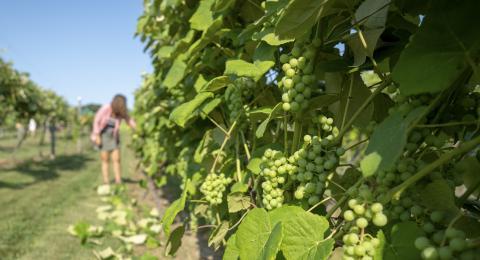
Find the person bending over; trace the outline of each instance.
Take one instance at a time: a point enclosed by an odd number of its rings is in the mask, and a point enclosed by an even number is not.
[[[91,139],[100,149],[101,165],[104,184],[109,184],[109,159],[111,159],[115,176],[115,182],[119,185],[122,181],[121,177],[120,154],[119,144],[120,142],[119,130],[121,121],[124,119],[131,128],[135,128],[136,125],[134,120],[129,117],[126,104],[126,97],[117,93],[114,97],[110,104],[103,105],[96,113],[93,124],[93,129],[91,135]]]

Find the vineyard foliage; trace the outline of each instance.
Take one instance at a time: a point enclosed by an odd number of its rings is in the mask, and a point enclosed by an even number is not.
[[[31,80],[27,73],[20,72],[14,68],[12,64],[0,59],[0,126],[5,125],[11,125],[15,121],[26,123],[30,118],[34,118],[40,121],[44,121],[48,118],[55,117],[59,120],[67,120],[69,112],[69,107],[65,99],[52,91],[43,89]]]
[[[154,71],[145,75],[142,87],[136,92],[135,115],[139,126],[134,136],[136,151],[146,172],[159,185],[174,185],[173,179],[181,179],[183,193],[167,210],[161,221],[165,235],[177,244],[183,233],[172,231],[172,225],[180,211],[188,213],[179,229],[212,229],[208,245],[216,249],[224,248],[224,259],[323,259],[340,257],[348,259],[475,259],[480,253],[480,227],[478,210],[480,122],[480,33],[480,2],[473,0],[362,0],[146,0],[144,14],[139,18],[137,34],[151,55]]]

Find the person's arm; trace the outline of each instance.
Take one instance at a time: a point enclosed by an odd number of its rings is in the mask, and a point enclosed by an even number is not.
[[[129,117],[124,121],[126,121],[130,128],[134,129],[136,128],[136,124],[135,120],[131,117]]]
[[[91,139],[95,144],[100,145],[100,141],[101,123],[102,119],[104,116],[106,109],[106,107],[104,106],[99,109],[95,115],[93,123],[92,133],[91,135]]]

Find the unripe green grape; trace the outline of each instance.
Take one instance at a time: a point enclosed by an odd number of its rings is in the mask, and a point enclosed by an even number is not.
[[[374,225],[381,227],[386,225],[388,221],[387,217],[382,213],[376,213],[373,217],[372,221]]]
[[[288,55],[284,54],[283,54],[281,55],[280,56],[280,62],[282,63],[286,63],[290,60],[289,59]]]
[[[320,198],[318,196],[314,195],[315,196],[311,196],[308,200],[308,202],[310,205],[314,205],[317,204],[320,200]]]
[[[354,220],[355,218],[355,213],[351,210],[346,210],[343,215],[343,216],[346,221],[350,221],[349,222]]]
[[[377,203],[372,204],[370,208],[371,209],[373,213],[379,213],[383,211],[383,205],[381,203],[375,202]]]
[[[313,72],[313,68],[312,64],[308,64],[303,70],[303,71],[305,74],[309,74]]]
[[[308,171],[304,173],[304,176],[305,180],[311,180],[313,176],[312,172]]]
[[[294,101],[289,105],[291,106],[291,110],[294,111],[298,111],[300,109],[300,105],[295,101]]]
[[[288,78],[284,80],[284,87],[288,90],[293,88],[294,84],[292,79],[288,79]]]
[[[364,247],[362,245],[358,245],[356,246],[355,247],[355,255],[360,256],[361,256],[365,255],[366,251]]]
[[[299,75],[296,75],[292,77],[293,82],[296,84],[296,83],[300,83],[302,79],[303,78]]]
[[[286,74],[287,71],[291,69],[291,65],[289,63],[285,63],[282,65],[282,69]]]
[[[354,249],[356,248],[353,246],[349,246],[345,248],[345,252],[349,255],[352,255],[352,257],[355,253]],[[353,257],[352,259],[354,259]]]
[[[351,209],[355,208],[353,207],[358,204],[358,201],[355,199],[351,199],[348,201],[348,205]]]
[[[298,60],[295,58],[291,58],[293,59],[290,59],[289,63],[291,66],[293,68],[297,67],[298,63]]]
[[[415,246],[418,250],[422,250],[430,246],[430,240],[428,238],[424,237],[419,237],[415,240],[414,244]]]
[[[336,154],[339,156],[343,156],[345,153],[345,149],[341,147],[340,147],[336,149]]]
[[[368,226],[368,222],[365,218],[361,217],[357,219],[356,222],[356,226],[360,228],[364,228]]]
[[[365,207],[362,205],[356,205],[353,207],[353,211],[358,215],[363,215],[365,212]]]
[[[283,103],[282,106],[283,110],[286,111],[290,111],[291,107],[291,104],[289,103]]]
[[[448,228],[445,231],[445,236],[450,239],[455,238],[457,235],[457,230],[454,228],[450,228],[452,227]]]
[[[305,89],[305,84],[300,82],[301,83],[297,83],[295,87],[295,90],[300,93],[301,91],[302,93]]]
[[[301,49],[298,47],[294,47],[291,52],[291,54],[295,57],[299,57],[301,54]]]
[[[459,252],[463,250],[466,246],[467,245],[464,239],[457,238],[453,238],[449,243],[450,248],[454,251]]]
[[[439,244],[443,241],[444,237],[444,232],[442,231],[438,231],[433,234],[432,239],[435,243]]]
[[[305,99],[303,94],[299,94],[295,97],[295,101],[299,103],[303,102],[304,100]]]
[[[301,56],[303,57],[299,57],[298,60],[298,65],[297,63],[298,68],[303,69],[306,65],[306,61],[307,61],[305,57]]]
[[[333,169],[335,165],[335,163],[333,161],[329,160],[324,163],[324,168],[328,170]]]
[[[433,211],[430,216],[431,221],[435,223],[440,223],[438,222],[442,221],[443,217],[444,217],[444,213],[440,211]]]
[[[303,189],[301,190],[302,189],[297,189],[294,194],[294,197],[299,200],[302,199],[303,199],[304,195],[304,191]]]
[[[434,247],[428,247],[424,249],[423,248],[421,255],[423,259],[431,260],[432,259],[437,259],[438,257],[438,253],[436,248]]]
[[[448,247],[445,246],[440,248],[439,247],[438,252],[439,258],[442,260],[447,260],[452,259],[453,255],[453,254],[452,250]]]
[[[285,72],[288,77],[293,77],[295,74],[295,70],[291,68],[285,71]]]
[[[303,94],[306,98],[310,98],[311,96],[311,89],[309,87],[305,87],[304,91],[303,89]]]
[[[274,209],[277,205],[277,200],[276,199],[272,199],[271,201],[270,199],[270,204]]]

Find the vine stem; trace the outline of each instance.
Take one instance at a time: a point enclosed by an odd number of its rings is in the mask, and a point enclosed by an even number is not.
[[[386,80],[381,84],[375,90],[364,102],[359,108],[352,116],[350,119],[340,131],[334,143],[335,144],[339,144],[346,133],[347,131],[364,110],[382,90],[388,86],[391,82],[390,80]]]
[[[363,140],[362,140],[354,144],[347,148],[345,148],[345,151],[351,150],[352,149],[359,145],[368,141],[369,140],[368,138]]]
[[[287,154],[288,150],[288,130],[287,126],[288,122],[287,114],[288,113],[284,112],[283,124],[284,130],[284,153]]]
[[[306,211],[309,212],[310,212],[317,207],[322,204],[329,200],[333,199],[332,197],[328,197],[326,198],[312,206],[311,208]]]
[[[445,127],[463,125],[474,125],[479,123],[479,121],[464,121],[462,122],[452,122],[448,123],[430,124],[426,124],[428,125],[423,124],[419,124],[414,127],[421,128],[432,128]]]
[[[250,160],[251,156],[250,152],[248,148],[245,136],[243,131],[240,131],[241,136],[243,144],[244,149],[247,157],[247,160]]]
[[[238,182],[242,182],[241,164],[240,160],[239,151],[239,136],[237,133],[235,143],[235,148],[236,160],[235,158],[236,164],[236,170]]]
[[[345,127],[345,122],[347,115],[349,107],[351,97],[352,93],[354,77],[355,76],[351,75],[350,80],[349,88],[348,93],[348,97],[346,101],[344,114],[343,114],[342,118],[341,129],[343,130]]]
[[[326,216],[327,219],[331,218],[331,217],[336,210],[344,203],[345,203],[349,196],[347,193],[346,194],[342,196],[342,197],[335,205],[332,209],[330,209]],[[359,186],[363,181],[363,178],[360,178],[355,184],[351,186],[351,188],[355,188]]]
[[[421,115],[411,123],[407,130],[407,133],[410,133],[420,121],[430,113],[438,104],[442,98],[444,93],[445,92],[442,92],[432,101]]]
[[[228,231],[231,231],[232,230],[241,223],[244,218],[249,212],[249,210],[247,210],[236,223],[229,228]]]
[[[384,204],[388,203],[392,198],[398,198],[403,191],[411,185],[415,183],[422,178],[430,173],[437,168],[453,159],[455,157],[463,154],[473,149],[480,144],[480,136],[478,136],[471,140],[460,145],[459,148],[448,153],[443,154],[440,158],[429,164],[412,176],[399,185],[395,187],[387,194],[385,198],[382,202]]]
[[[295,119],[294,126],[293,143],[292,141],[291,153],[293,154],[297,149],[299,138],[299,137],[301,134],[301,124],[299,120],[297,119]]]
[[[237,123],[236,119],[233,124],[231,126],[225,137],[223,142],[221,146],[217,155],[216,156],[211,168],[210,172],[214,172],[219,159],[220,155],[229,139],[230,139],[232,133],[234,129],[237,124]]]

